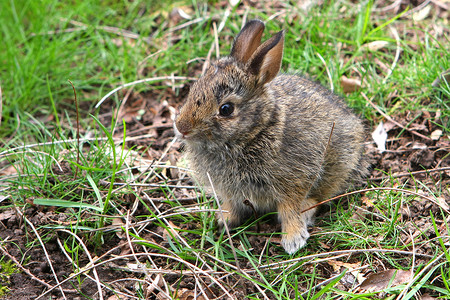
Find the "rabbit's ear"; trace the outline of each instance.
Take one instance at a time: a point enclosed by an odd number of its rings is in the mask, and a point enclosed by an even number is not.
[[[258,47],[261,43],[261,39],[265,26],[263,22],[259,20],[255,19],[248,22],[242,29],[235,39],[231,51],[230,56],[234,57],[236,60],[245,64],[253,54]]]
[[[258,76],[258,80],[259,84],[264,84],[271,81],[278,73],[280,69],[283,55],[284,39],[284,31],[280,31],[272,37],[257,48],[250,59],[247,65],[247,71],[254,75]]]

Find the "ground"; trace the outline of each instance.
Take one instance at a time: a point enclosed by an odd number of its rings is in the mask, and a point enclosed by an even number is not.
[[[416,181],[420,181],[423,186],[433,190],[450,185],[450,161],[448,157],[450,146],[448,136],[437,139],[424,139],[407,131],[399,138],[389,139],[388,150],[380,154],[370,137],[366,141],[366,154],[372,165],[372,170],[368,181],[370,186],[375,187],[385,180],[391,180],[396,182],[394,186],[405,189],[414,188]],[[20,216],[11,208],[0,213],[1,227],[0,238],[9,243],[4,243],[1,248],[18,261],[27,256],[27,261],[20,262],[28,271],[13,274],[9,279],[10,292],[4,299],[31,299],[38,296],[46,289],[43,282],[51,286],[55,285],[54,277],[44,251],[34,240],[34,234]],[[166,97],[168,101],[166,107],[155,101],[153,95],[140,95],[130,99],[124,109],[128,115],[136,106],[144,106],[155,115],[144,115],[143,123],[146,131],[154,131],[154,137],[139,139],[131,142],[127,147],[153,144],[152,148],[147,155],[149,160],[158,160],[173,137],[172,121],[168,112],[168,106],[179,107],[183,96],[174,96],[168,91]],[[448,190],[443,189],[439,205],[417,196],[408,206],[402,206],[400,216],[408,227],[403,229],[404,241],[408,240],[408,234],[418,235],[418,228],[425,232],[433,226],[431,220],[423,218],[432,211],[436,216],[440,216],[440,206],[448,209]],[[112,285],[124,291],[130,291],[136,288],[132,282],[126,282],[127,277],[139,278],[142,271],[128,271],[126,265],[134,262],[131,256],[109,262],[96,268],[98,276],[102,282],[110,284],[120,278],[125,280]],[[69,277],[72,272],[72,266],[61,250],[61,243],[68,235],[63,232],[53,232],[46,238],[45,247],[57,277],[61,279]],[[271,233],[282,229],[272,219],[249,229],[252,233],[248,240],[253,251],[257,253],[267,252],[269,256],[283,251],[275,237],[273,246],[267,246]],[[36,229],[41,225],[69,223],[65,214],[57,213],[55,207],[45,207],[32,205],[23,212]],[[123,233],[104,235],[105,241],[100,249],[89,249],[103,260],[132,253]],[[426,112],[420,112],[415,115],[406,114],[392,117],[398,122],[426,136],[439,128],[431,122],[436,116]],[[68,298],[75,299],[81,295],[97,298],[97,287],[88,280],[77,281],[73,279],[62,285]],[[377,212],[378,208],[369,202],[363,203],[348,222],[362,220],[382,219],[383,212]],[[145,230],[154,233],[140,237],[166,248],[169,242],[164,236],[168,234],[160,225],[149,222]],[[191,295],[195,286],[194,277],[186,276],[180,281],[180,274],[165,274],[165,281],[170,285],[176,284],[179,289]],[[415,249],[418,261],[430,259],[426,255],[433,256],[434,250],[427,242],[427,238],[432,239],[437,236],[431,230],[428,234],[414,240],[419,246]],[[317,226],[312,231],[312,239],[321,232],[321,220],[335,214],[339,214],[334,204],[319,211]],[[182,158],[181,146],[178,142],[170,148],[163,161],[178,161]],[[156,257],[153,261],[155,267],[167,270],[176,269],[177,262],[169,261],[162,257]],[[179,200],[185,205],[198,205],[194,192],[177,192]],[[185,237],[189,240],[189,230],[195,230],[198,224],[186,224],[182,223],[171,224],[182,231]],[[242,287],[234,289],[236,293],[247,294],[257,292],[253,285],[241,281]],[[179,172],[168,172],[167,177],[171,180],[193,184],[188,178],[182,179]],[[142,132],[141,123],[131,120],[128,125],[128,132]],[[151,210],[173,212],[171,205],[161,202]],[[325,278],[332,277],[335,272],[332,265],[319,270]],[[134,213],[137,216],[151,215],[147,208],[139,205]],[[404,129],[395,125],[390,125],[389,136],[396,136]],[[164,200],[165,196],[161,191],[152,191],[151,198]],[[352,201],[346,199],[339,203],[341,209],[347,210]],[[126,195],[128,203],[123,206],[131,209],[134,195]],[[80,257],[79,266],[87,266],[89,261],[86,257]],[[212,295],[220,295],[222,291],[215,287],[210,290]],[[251,264],[244,264],[239,267],[249,270],[253,268]],[[327,249],[334,248],[331,243],[323,246]],[[55,288],[51,294],[61,295]],[[365,193],[361,191],[362,199],[366,198]],[[239,247],[239,242],[235,241],[235,247]],[[42,281],[33,280],[32,275]],[[236,279],[230,278],[230,285]],[[438,226],[446,224],[439,221]],[[139,251],[136,246],[134,251]]]

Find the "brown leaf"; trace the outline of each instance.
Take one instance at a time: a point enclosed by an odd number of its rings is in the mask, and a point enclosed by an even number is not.
[[[9,219],[13,216],[15,215],[14,211],[11,207],[11,209],[9,209],[1,213],[0,214],[0,221],[8,220]]]
[[[435,130],[431,133],[431,136],[430,136],[432,140],[439,140],[443,132],[441,131],[443,130],[437,129]]]
[[[166,241],[167,240],[170,238],[175,237],[177,237],[177,229],[180,230],[181,228],[177,226],[171,221],[169,221],[169,225],[171,226],[165,229],[164,228],[163,237]]]
[[[431,300],[438,299],[433,297],[429,294],[427,293],[421,296],[423,297],[419,298],[422,300]]]
[[[361,199],[362,203],[365,204],[366,207],[373,207],[374,205],[372,201],[366,196],[363,196]]]
[[[377,273],[372,274],[368,276],[366,280],[361,284],[360,288],[364,290],[373,291],[381,291],[385,289],[389,286],[393,287],[402,284],[409,282],[411,279],[411,271],[398,270],[391,269]]]
[[[387,46],[389,43],[388,41],[384,41],[380,40],[381,41],[375,41],[365,44],[361,46],[361,49],[364,50],[376,51]]]
[[[0,176],[7,176],[16,175],[18,173],[17,168],[16,166],[12,165],[9,166],[0,171]]]
[[[112,219],[112,225],[114,226],[118,226],[126,228],[125,227],[126,225],[121,218],[120,218],[117,217]],[[116,235],[121,239],[125,239],[126,238],[126,234],[120,228],[116,231]]]
[[[334,271],[337,272],[341,272],[341,267],[348,269],[349,271],[359,283],[363,282],[365,279],[363,275],[361,274],[359,269],[361,265],[361,263],[360,262],[356,263],[347,263],[335,260],[328,260],[327,263],[331,266],[332,266]]]
[[[341,84],[344,93],[349,93],[354,92],[361,88],[361,80],[357,78],[347,78],[347,77],[343,75],[341,78]]]

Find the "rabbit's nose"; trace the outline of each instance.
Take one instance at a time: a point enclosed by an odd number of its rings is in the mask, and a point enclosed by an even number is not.
[[[190,122],[186,120],[182,119],[179,118],[175,123],[175,127],[176,129],[184,139],[191,131],[192,129],[192,126]]]

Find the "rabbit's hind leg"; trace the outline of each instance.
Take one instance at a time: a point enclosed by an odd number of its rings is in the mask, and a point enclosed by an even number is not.
[[[299,202],[297,198],[295,203],[291,197],[288,201],[281,201],[278,205],[278,215],[282,225],[282,231],[285,233],[282,238],[282,245],[288,254],[293,254],[306,245],[306,242],[310,235],[307,227],[313,225],[316,208],[311,209],[303,213],[299,213],[304,210],[311,207],[318,202],[311,198],[304,199]]]

